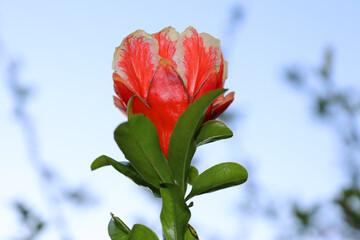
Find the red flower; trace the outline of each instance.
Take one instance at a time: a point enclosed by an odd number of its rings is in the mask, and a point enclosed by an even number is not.
[[[168,27],[157,33],[150,35],[142,30],[138,30],[126,37],[114,53],[113,66],[114,71],[113,78],[115,91],[118,97],[114,97],[115,105],[126,114],[129,99],[135,95],[133,103],[133,114],[141,113],[147,116],[154,123],[159,135],[162,150],[167,157],[170,136],[179,116],[183,113],[192,102],[202,95],[210,91],[223,88],[224,82],[227,76],[226,62],[224,61],[220,46],[220,41],[205,33],[198,34],[194,28],[188,27],[181,35],[173,27]],[[230,104],[234,98],[234,91],[225,96],[221,96],[208,108],[204,121],[217,118]]]

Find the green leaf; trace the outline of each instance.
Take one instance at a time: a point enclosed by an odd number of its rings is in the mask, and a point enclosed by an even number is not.
[[[233,136],[233,134],[231,130],[222,122],[221,121],[211,120],[203,124],[199,130],[195,139],[196,145],[198,146],[212,142],[223,139],[229,138]]]
[[[204,118],[205,113],[207,109],[214,100],[219,96],[227,90],[222,89],[218,89],[213,91],[209,92],[198,98],[195,102],[191,104],[188,108],[179,118],[173,130],[169,143],[169,147],[168,156],[170,168],[172,172],[174,178],[184,192],[186,191],[188,173],[190,169],[191,160],[196,149],[196,144],[194,139],[195,135],[199,128]]]
[[[199,174],[197,168],[193,166],[191,166],[190,169],[190,171],[188,179],[188,183],[191,185],[192,185],[198,176]]]
[[[103,155],[95,159],[91,165],[91,170],[95,170],[101,167],[110,165],[112,166],[118,171],[124,175],[129,178],[135,183],[140,186],[146,187],[147,188],[151,190],[156,197],[160,197],[160,193],[159,188],[157,188],[149,183],[140,175],[139,174],[129,162],[119,162],[107,156]]]
[[[188,223],[188,227],[187,230],[185,234],[185,240],[199,240],[199,238],[194,228],[189,224]]]
[[[159,240],[155,233],[151,230],[145,226],[140,224],[135,224],[132,229],[130,235],[129,234],[128,240]]]
[[[112,218],[109,223],[108,226],[108,233],[111,239],[114,240],[127,240],[130,232],[130,230],[121,220],[121,219],[115,216],[111,213]]]
[[[226,163],[222,163],[214,166],[208,169],[198,176],[189,195],[187,196],[186,200],[187,200],[194,196],[203,194],[229,187],[242,184],[247,180],[248,174],[245,168],[239,164],[232,162],[228,162]]]
[[[183,240],[184,238],[189,219],[190,219],[190,212],[187,206],[183,197],[183,193],[179,186],[175,184],[162,184],[160,190],[163,201],[162,210],[160,216],[163,229],[165,235],[167,240]]]
[[[114,133],[115,140],[127,159],[128,159],[139,174],[148,182],[156,187],[160,187],[160,183],[173,182],[169,167],[166,158],[161,150],[157,131],[153,123],[145,116],[141,114],[136,114],[128,120],[128,122],[123,123],[118,126]]]

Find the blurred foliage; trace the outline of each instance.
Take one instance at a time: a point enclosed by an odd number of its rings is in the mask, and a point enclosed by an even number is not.
[[[61,178],[59,173],[51,167],[42,157],[40,146],[40,142],[37,136],[36,127],[31,116],[27,110],[27,103],[34,95],[34,87],[29,85],[25,85],[20,77],[20,62],[12,59],[7,59],[7,75],[5,79],[7,84],[9,93],[12,98],[14,115],[18,123],[26,143],[28,158],[39,181],[39,187],[42,191],[44,201],[47,205],[48,211],[41,213],[34,210],[35,207],[27,203],[26,199],[14,199],[14,209],[20,220],[19,227],[21,229],[15,239],[22,240],[28,240],[37,239],[44,231],[49,226],[54,226],[60,239],[64,240],[68,240],[72,239],[68,224],[68,220],[63,213],[62,208],[69,204],[76,206],[86,206],[93,202],[93,198],[87,189],[81,186],[70,186],[65,183],[65,179]]]
[[[279,198],[272,198],[266,195],[260,185],[256,180],[255,171],[252,161],[247,162],[247,167],[251,174],[240,203],[240,210],[253,218],[257,214],[269,219],[272,224],[280,224],[278,239],[360,239],[360,119],[360,91],[352,86],[346,87],[338,86],[334,79],[334,48],[325,48],[321,64],[317,66],[309,66],[299,63],[288,66],[284,72],[284,78],[288,84],[301,93],[311,102],[313,113],[321,124],[328,126],[336,134],[341,151],[340,158],[345,183],[339,187],[336,194],[324,202],[314,202],[306,206],[302,205],[299,200],[291,201]],[[234,5],[229,13],[229,18],[226,28],[226,35],[223,42],[225,57],[229,58],[226,53],[231,53],[236,43],[236,31],[239,27],[239,23],[244,21],[244,9],[240,6]],[[228,111],[221,117],[231,124],[234,120],[234,113]]]
[[[17,212],[20,218],[20,222],[22,223],[22,228],[21,235],[18,239],[29,240],[36,239],[36,237],[40,234],[43,229],[45,225],[45,221],[36,214],[32,208],[21,202],[16,202],[15,200],[14,205],[15,211]]]
[[[292,207],[292,214],[296,217],[299,222],[300,228],[303,230],[305,230],[310,227],[314,224],[313,221],[314,215],[316,214],[319,207],[318,205],[313,206],[309,209],[303,208],[305,207],[301,207],[296,203],[294,203]]]
[[[237,3],[232,5],[229,11],[228,19],[226,19],[226,24],[224,28],[224,34],[222,38],[221,48],[226,60],[230,60],[230,56],[233,51],[237,41],[237,35],[240,28],[240,23],[241,25],[244,21],[245,17],[245,12],[244,7],[240,4]]]
[[[354,187],[352,188],[344,188],[340,194],[340,196],[335,200],[335,204],[337,204],[341,209],[343,214],[344,220],[348,225],[357,230],[360,230],[360,191],[358,188]]]
[[[339,192],[325,203],[315,203],[309,208],[299,207],[299,203],[294,203],[292,210],[292,214],[299,224],[298,231],[299,235],[306,237],[310,235],[316,235],[318,239],[328,239],[330,233],[337,239],[360,239],[360,91],[351,86],[346,88],[337,85],[334,79],[334,50],[331,48],[327,48],[324,53],[322,64],[314,69],[311,67],[307,67],[298,65],[289,67],[285,72],[285,80],[296,89],[305,95],[310,101],[313,107],[313,112],[316,117],[322,120],[321,122],[335,132],[342,152],[341,157],[341,162],[345,184],[336,192]],[[321,209],[333,207],[337,219],[328,219]],[[323,222],[329,222],[329,225],[319,223],[319,218]],[[335,224],[336,228],[332,228]],[[334,220],[333,224],[330,222]]]

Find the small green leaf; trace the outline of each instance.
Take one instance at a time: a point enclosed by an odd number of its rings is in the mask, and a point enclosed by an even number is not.
[[[188,179],[188,183],[191,185],[192,185],[198,176],[199,174],[197,168],[193,166],[191,166],[190,169],[190,171]]]
[[[233,136],[233,134],[231,130],[222,122],[221,121],[211,120],[212,121],[208,121],[202,125],[195,139],[196,145],[198,146],[212,142],[223,139],[229,138]]]
[[[132,229],[130,235],[129,234],[128,240],[159,240],[155,233],[151,230],[145,226],[140,224],[135,224]]]
[[[196,144],[194,139],[195,135],[199,128],[204,118],[205,112],[212,102],[216,100],[216,98],[226,91],[225,89],[218,89],[213,91],[209,92],[198,98],[195,102],[191,104],[179,118],[173,130],[169,143],[169,147],[168,156],[170,168],[172,172],[173,176],[176,181],[181,187],[182,191],[185,192],[186,190],[188,173],[189,173],[191,161],[196,149]]]
[[[185,234],[185,240],[199,240],[199,238],[194,228],[189,224],[188,223],[188,227],[187,230]]]
[[[162,210],[160,216],[163,229],[165,235],[167,240],[183,240],[184,238],[189,219],[190,219],[190,212],[185,202],[183,197],[183,193],[179,186],[175,184],[162,184],[160,190],[163,201]]]
[[[103,155],[95,159],[91,165],[91,170],[95,170],[101,167],[110,165],[112,166],[118,171],[124,175],[129,178],[135,183],[140,186],[146,187],[147,188],[151,190],[156,197],[159,197],[160,193],[159,188],[157,188],[146,181],[144,179],[134,168],[129,162],[119,162],[107,156]]]
[[[130,230],[121,220],[121,219],[115,216],[111,213],[112,218],[109,223],[108,226],[108,233],[111,239],[114,240],[127,240],[130,232]]]
[[[247,180],[248,174],[245,168],[239,164],[231,162],[223,163],[214,166],[208,169],[199,175],[196,181],[194,182],[193,187],[190,193],[185,200],[187,200],[194,196],[203,194],[226,188],[244,183]]]
[[[114,133],[115,140],[127,159],[128,159],[139,174],[148,182],[156,187],[160,187],[160,183],[173,182],[169,167],[166,158],[161,150],[157,131],[153,123],[145,116],[141,114],[136,114],[128,120],[128,122],[123,123],[118,126]]]

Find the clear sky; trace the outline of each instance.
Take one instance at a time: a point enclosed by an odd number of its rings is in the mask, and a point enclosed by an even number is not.
[[[63,211],[69,221],[70,230],[75,239],[107,239],[107,226],[110,211],[119,216],[130,226],[140,221],[160,234],[160,204],[150,198],[148,193],[111,169],[105,168],[91,173],[89,167],[93,159],[104,153],[119,160],[124,160],[112,137],[115,127],[126,119],[112,104],[113,87],[111,63],[114,50],[128,34],[138,29],[153,33],[171,25],[181,32],[190,24],[200,32],[206,32],[221,40],[225,45],[229,69],[226,87],[236,92],[235,100],[229,109],[239,117],[231,125],[234,138],[201,148],[197,156],[197,166],[201,171],[219,162],[236,161],[245,165],[250,164],[249,178],[257,181],[267,195],[285,198],[300,198],[306,202],[315,199],[323,199],[331,194],[342,180],[336,161],[338,154],[333,136],[309,115],[310,104],[305,98],[287,86],[282,79],[284,67],[299,62],[311,67],[320,64],[323,51],[328,45],[335,48],[335,78],[339,84],[360,86],[360,27],[360,2],[356,0],[238,1],[231,0],[185,1],[79,1],[1,0],[0,5],[0,72],[0,162],[0,239],[10,239],[19,228],[17,220],[11,207],[11,200],[19,198],[25,199],[41,212],[51,212],[44,203],[38,181],[28,160],[24,138],[12,113],[13,103],[5,82],[5,65],[10,58],[20,60],[22,64],[20,77],[24,83],[34,87],[34,95],[27,107],[29,114],[33,117],[40,142],[40,151],[46,162],[57,170],[69,184],[81,184],[87,187],[97,199],[97,204],[83,209],[64,206]],[[239,201],[248,189],[242,186],[195,199],[191,222],[203,240],[219,239],[237,240],[241,232],[247,232],[246,239],[269,239],[270,227],[262,221],[251,221],[237,210]],[[243,6],[244,17],[233,34],[229,35],[229,20],[232,7]],[[56,239],[51,227],[42,235],[41,240]]]

